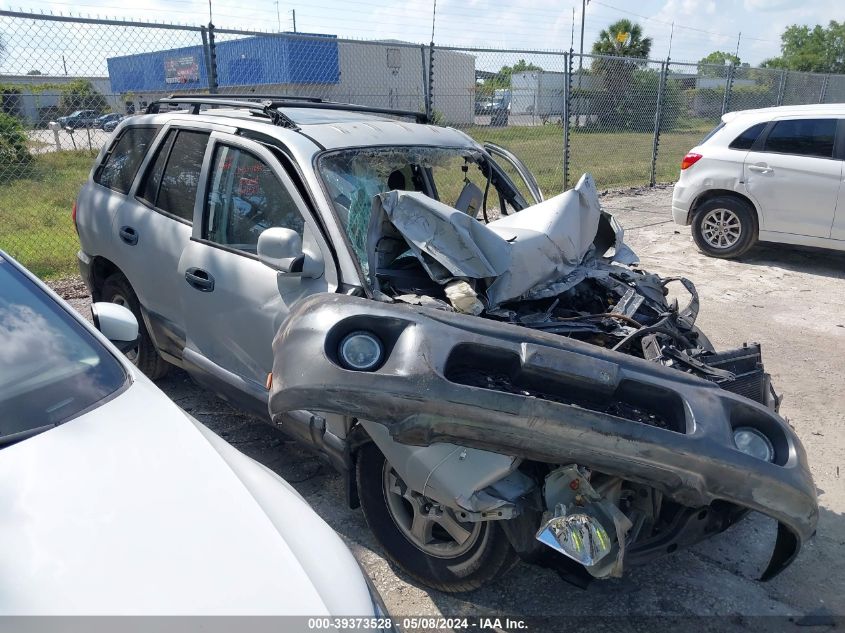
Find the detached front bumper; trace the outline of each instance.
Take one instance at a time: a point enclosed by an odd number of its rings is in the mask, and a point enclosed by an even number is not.
[[[384,424],[396,442],[414,445],[447,442],[555,464],[574,463],[654,487],[682,505],[697,509],[720,499],[771,516],[780,523],[778,545],[763,579],[781,572],[815,530],[818,512],[816,493],[802,444],[787,423],[771,409],[689,374],[651,362],[558,336],[469,316],[326,293],[299,302],[282,326],[274,343],[273,381],[269,405],[271,415],[276,422],[287,412],[304,409],[352,416]],[[342,367],[337,351],[342,338],[359,329],[374,333],[384,344],[384,361],[373,371],[351,371]],[[774,463],[763,462],[738,451],[733,445],[732,428],[749,425],[767,434],[776,451]]]

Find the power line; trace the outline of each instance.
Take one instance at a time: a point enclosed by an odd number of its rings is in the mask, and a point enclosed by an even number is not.
[[[655,18],[643,15],[613,6],[599,0],[593,0],[595,4],[623,13],[651,22],[662,24],[670,27],[674,22],[669,22]],[[734,35],[718,32],[677,24],[676,28],[699,32],[722,37],[731,37]],[[747,37],[745,38],[757,41],[779,43],[779,40],[775,40],[760,38]]]

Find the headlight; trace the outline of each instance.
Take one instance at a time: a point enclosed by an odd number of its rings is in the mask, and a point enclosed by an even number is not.
[[[536,537],[541,542],[586,566],[593,566],[605,557],[610,551],[613,543],[606,529],[596,518],[583,513],[554,517],[541,528]]]
[[[383,346],[380,340],[373,334],[363,331],[355,331],[344,337],[340,343],[338,352],[341,361],[346,368],[361,371],[373,370],[381,363],[383,355]]]
[[[739,427],[733,430],[734,442],[738,450],[748,455],[767,462],[772,462],[774,458],[774,448],[770,440],[763,433],[756,429],[751,427]]]

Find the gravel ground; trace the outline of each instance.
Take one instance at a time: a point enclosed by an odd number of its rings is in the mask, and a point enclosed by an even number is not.
[[[706,543],[668,557],[648,567],[632,569],[625,578],[597,582],[584,591],[565,584],[553,572],[520,564],[498,583],[468,595],[448,595],[416,586],[387,563],[360,513],[345,507],[341,478],[277,430],[237,412],[194,385],[183,371],[173,370],[158,385],[182,407],[241,450],[271,468],[293,484],[333,528],[338,531],[376,583],[393,615],[446,615],[556,616],[577,615],[630,616],[729,616],[710,621],[719,630],[748,630],[763,622],[748,616],[789,615],[802,624],[824,625],[832,615],[845,616],[845,482],[839,468],[845,465],[845,392],[842,388],[845,364],[845,254],[775,245],[759,245],[741,262],[710,259],[698,253],[687,230],[668,221],[672,189],[661,187],[604,194],[602,203],[625,225],[627,240],[642,259],[643,267],[665,276],[683,275],[694,279],[702,299],[698,323],[719,349],[748,341],[762,342],[766,366],[784,400],[781,413],[789,419],[805,445],[818,489],[821,511],[818,533],[791,567],[768,584],[753,580],[766,561],[774,540],[774,523],[756,516]],[[87,316],[89,299],[78,278],[58,281],[54,286]]]

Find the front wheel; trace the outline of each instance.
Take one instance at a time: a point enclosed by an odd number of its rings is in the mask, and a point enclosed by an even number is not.
[[[692,236],[699,249],[709,256],[720,258],[733,258],[741,256],[756,243],[758,231],[756,214],[753,208],[742,199],[731,196],[718,196],[703,203],[696,210],[692,224]]]
[[[462,592],[475,590],[506,573],[516,562],[516,555],[501,527],[494,522],[459,522],[452,510],[408,488],[375,444],[370,443],[362,447],[357,456],[356,474],[360,501],[367,523],[389,558],[394,564],[420,583],[444,592]]]

